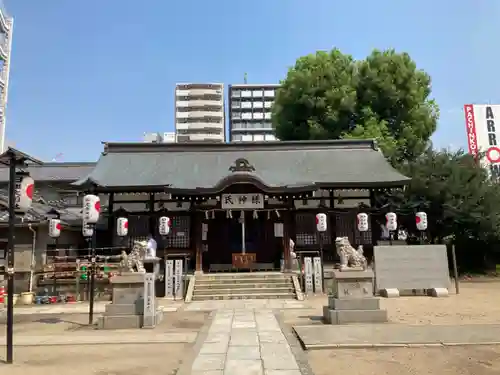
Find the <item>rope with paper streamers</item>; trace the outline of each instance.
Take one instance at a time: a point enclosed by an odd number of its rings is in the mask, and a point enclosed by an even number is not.
[[[254,210],[252,215],[253,219],[259,219],[259,213],[267,213],[267,219],[270,220],[271,218],[271,214],[274,213],[274,216],[279,219],[281,216],[280,211],[286,211],[286,208],[282,208],[278,209],[262,209]],[[233,218],[233,210],[222,209],[212,209],[208,210],[205,210],[205,220],[215,219],[215,211],[222,211],[226,212],[226,218]],[[242,217],[243,210],[234,210],[240,212],[240,217]]]

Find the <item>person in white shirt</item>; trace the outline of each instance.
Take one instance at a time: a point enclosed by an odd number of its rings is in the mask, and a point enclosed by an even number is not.
[[[154,239],[152,235],[149,235],[148,237],[147,248],[147,252],[146,257],[149,258],[156,258],[157,243],[155,239]]]

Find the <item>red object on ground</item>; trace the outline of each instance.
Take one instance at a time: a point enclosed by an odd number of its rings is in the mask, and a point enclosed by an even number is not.
[[[5,287],[1,286],[0,287],[0,304],[3,304],[5,301],[4,297],[5,295]]]
[[[49,303],[54,304],[52,303],[57,303],[58,299],[57,296],[50,296],[49,299]]]
[[[76,300],[75,296],[71,295],[68,295],[66,298],[66,302],[69,303],[75,303],[76,301]]]

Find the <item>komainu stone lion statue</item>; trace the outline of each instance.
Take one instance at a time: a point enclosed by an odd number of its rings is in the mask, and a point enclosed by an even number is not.
[[[120,263],[122,267],[122,271],[129,272],[136,272],[145,273],[144,263],[143,261],[145,257],[147,249],[147,241],[134,241],[132,251],[127,255],[125,251],[122,251],[121,256],[122,259]]]
[[[357,250],[352,247],[349,241],[348,237],[337,237],[335,241],[336,249],[337,253],[340,258],[340,270],[358,269],[367,270],[367,260],[363,254],[363,250],[361,246]]]

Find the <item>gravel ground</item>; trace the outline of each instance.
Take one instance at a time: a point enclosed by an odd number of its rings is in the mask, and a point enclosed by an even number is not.
[[[500,373],[500,346],[467,346],[465,347],[408,348],[368,349],[345,349],[312,351],[308,353],[310,366],[316,375],[331,375],[334,368],[336,374],[363,375],[496,375]]]
[[[169,375],[175,374],[185,351],[190,349],[188,345],[174,344],[151,344],[147,345],[119,345],[79,346],[27,347],[15,348],[14,365],[0,364],[0,375],[53,375],[57,374],[74,375]]]

